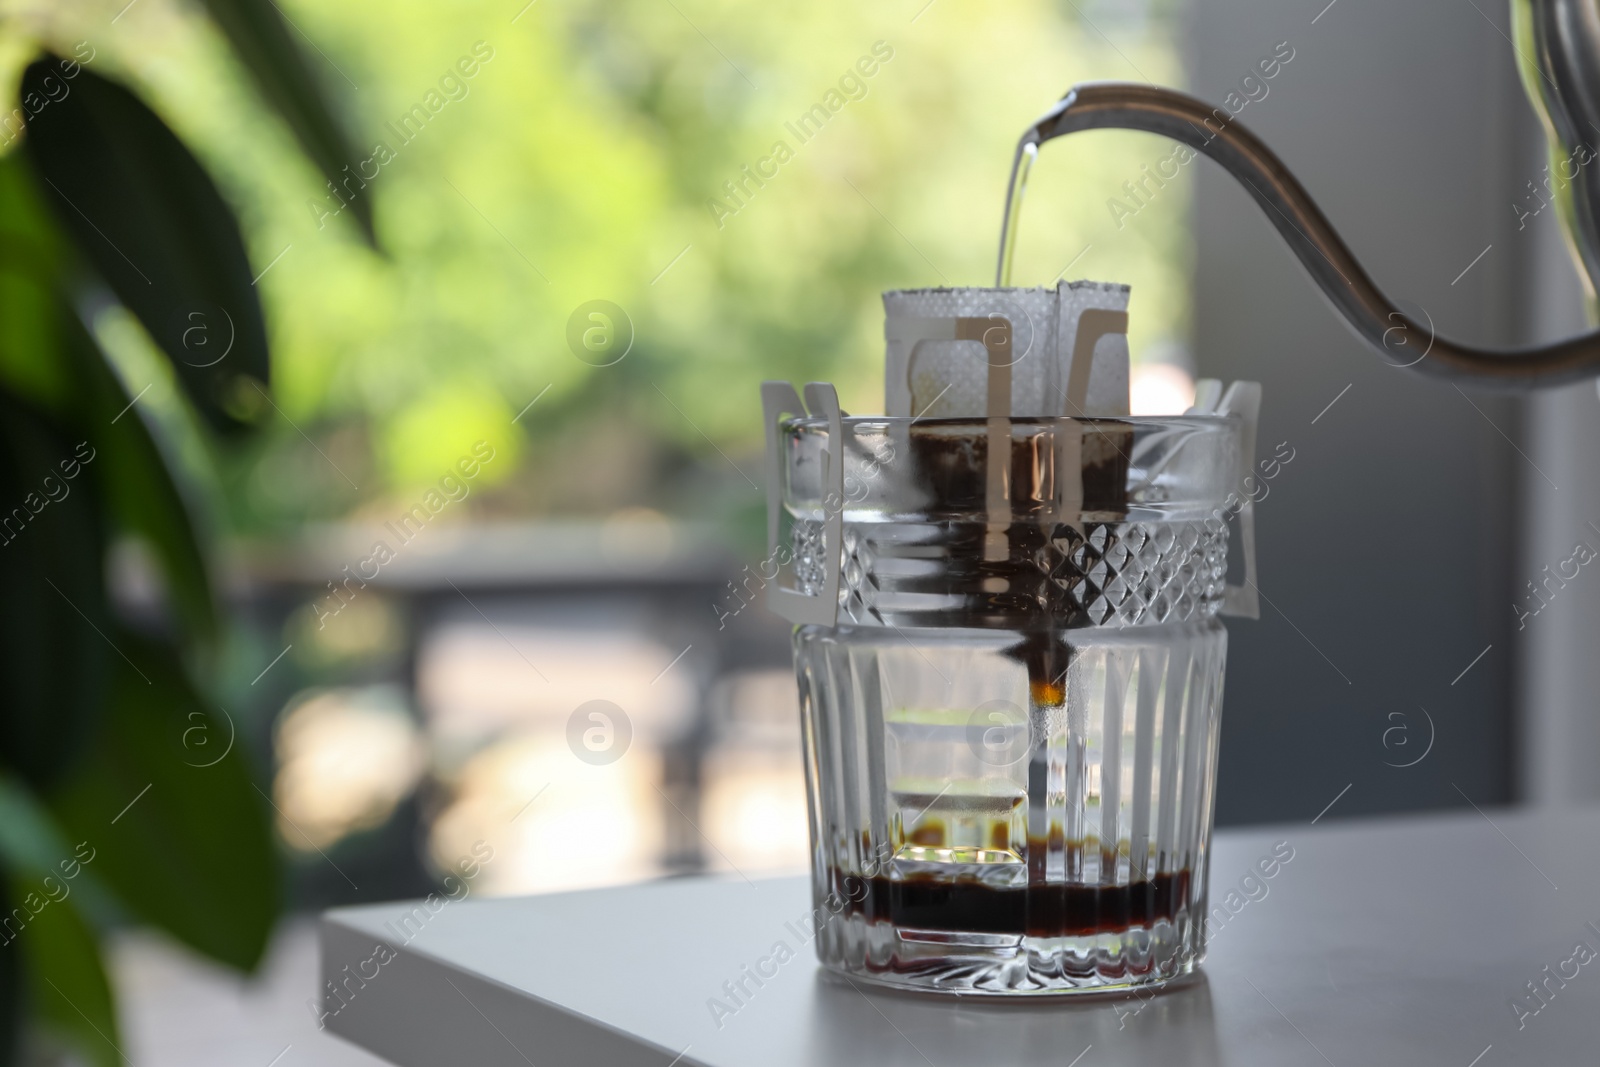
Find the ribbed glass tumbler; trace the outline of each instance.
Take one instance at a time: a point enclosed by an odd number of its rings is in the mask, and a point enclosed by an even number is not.
[[[784,421],[784,513],[798,592],[827,593],[829,567],[837,567],[837,623],[798,625],[794,634],[809,788],[815,899],[827,915],[815,943],[823,963],[854,978],[901,987],[969,994],[1053,994],[1158,985],[1190,973],[1203,956],[1208,852],[1227,635],[1216,616],[1228,597],[1228,522],[1238,512],[1239,419],[1193,416],[1169,419],[843,420],[835,443],[824,419]],[[843,492],[834,506],[826,486],[832,456],[843,454]],[[989,488],[1001,471],[1006,487],[1003,510]],[[825,534],[834,518],[838,556]]]

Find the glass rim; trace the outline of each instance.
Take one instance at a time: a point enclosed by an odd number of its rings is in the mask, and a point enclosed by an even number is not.
[[[1197,414],[1170,415],[1070,415],[1048,416],[999,416],[1014,426],[1048,428],[1075,425],[1126,428],[1186,428],[1222,431],[1240,426],[1242,421],[1238,414]],[[876,429],[889,430],[920,425],[938,429],[957,430],[970,427],[974,431],[988,433],[989,416],[920,416],[842,415],[839,421],[842,429]],[[785,415],[779,422],[779,428],[788,431],[828,430],[830,421],[827,415]]]

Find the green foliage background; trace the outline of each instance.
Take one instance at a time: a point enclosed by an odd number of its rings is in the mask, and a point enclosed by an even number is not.
[[[255,93],[214,27],[189,3],[143,0],[111,22],[126,0],[35,13],[31,31],[61,46],[91,40],[100,72],[124,75],[199,155],[239,209],[264,296],[274,354],[275,403],[261,441],[209,472],[237,530],[264,533],[386,506],[440,475],[470,441],[486,438],[510,461],[494,465],[499,487],[473,501],[482,515],[601,514],[626,504],[720,512],[754,506],[753,492],[712,450],[708,438],[752,473],[760,436],[756,385],[765,377],[835,380],[848,410],[881,410],[881,289],[936,284],[989,284],[1011,148],[1023,127],[1075,82],[1106,78],[1181,84],[1170,17],[1124,6],[903,0],[872,6],[830,1],[785,10],[727,0],[417,3],[283,4],[364,158],[380,139],[396,154],[368,186],[384,257],[367,250],[349,211],[320,225],[311,203],[336,204],[317,173]],[[1034,174],[1019,255],[1018,282],[1047,284],[1087,246],[1070,274],[1133,283],[1132,342],[1136,356],[1187,334],[1185,188],[1175,183],[1119,231],[1105,202],[1170,147],[1144,135],[1097,132],[1048,149]],[[566,350],[566,319],[581,302],[611,299],[629,312],[638,339],[623,363],[594,369]],[[879,40],[895,51],[854,100],[806,145],[786,130]],[[705,202],[782,138],[797,156],[720,229]],[[480,41],[494,55],[407,145],[389,129]],[[123,330],[122,358],[137,359],[137,330]],[[6,85],[22,53],[0,53]],[[511,418],[548,387],[517,425]]]

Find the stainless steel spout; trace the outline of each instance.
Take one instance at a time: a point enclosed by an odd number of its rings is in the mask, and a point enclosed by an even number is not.
[[[1281,159],[1226,111],[1174,90],[1132,83],[1094,83],[1076,86],[1023,136],[1013,168],[1012,197],[1019,167],[1045,142],[1077,131],[1111,128],[1151,132],[1176,140],[1213,159],[1246,188],[1347,325],[1391,364],[1454,381],[1508,390],[1551,387],[1600,376],[1600,330],[1535,348],[1500,350],[1473,347],[1436,335],[1429,324],[1414,322],[1377,288],[1321,211]],[[1545,113],[1557,153],[1600,141],[1600,4],[1593,0],[1516,0],[1518,34],[1527,38],[1525,79]],[[1600,243],[1595,216],[1600,202],[1600,166],[1578,169],[1581,181],[1570,181],[1562,211],[1592,289],[1600,278]],[[1005,216],[1008,227],[1014,220],[1009,195]]]

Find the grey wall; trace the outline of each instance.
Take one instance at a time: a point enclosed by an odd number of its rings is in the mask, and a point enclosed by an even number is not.
[[[1515,627],[1518,651],[1518,755],[1514,788],[1517,798],[1548,805],[1600,800],[1600,641],[1600,567],[1582,567],[1576,579],[1554,588],[1547,605]],[[1527,518],[1513,593],[1526,611],[1531,607],[1525,583],[1543,579],[1542,569],[1569,558],[1579,540],[1600,551],[1600,426],[1600,399],[1591,383],[1533,397],[1527,407],[1525,451],[1551,481],[1536,478],[1525,481],[1522,512]],[[1553,217],[1546,211],[1533,232],[1534,254],[1525,277],[1524,328],[1530,340],[1554,339],[1583,329],[1582,289]]]
[[[1358,343],[1330,311],[1255,206],[1219,169],[1203,162],[1196,179],[1196,353],[1203,376],[1260,380],[1265,390],[1260,452],[1286,440],[1297,452],[1257,511],[1262,619],[1231,622],[1217,815],[1222,823],[1311,818],[1349,785],[1327,819],[1389,810],[1505,802],[1513,782],[1511,592],[1522,581],[1512,515],[1533,467],[1518,451],[1520,402],[1455,388],[1390,367]],[[1512,190],[1539,173],[1531,116],[1516,78],[1503,1],[1418,0],[1402,5],[1339,0],[1312,24],[1322,5],[1261,0],[1193,0],[1192,87],[1199,96],[1219,100],[1281,40],[1294,46],[1295,58],[1239,119],[1268,142],[1299,176],[1384,291],[1424,309],[1441,334],[1482,343],[1508,344],[1519,330],[1516,288],[1533,251],[1510,209]],[[1491,249],[1457,282],[1458,275],[1489,245]]]

